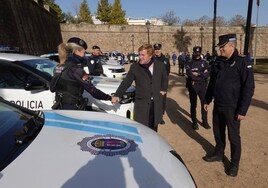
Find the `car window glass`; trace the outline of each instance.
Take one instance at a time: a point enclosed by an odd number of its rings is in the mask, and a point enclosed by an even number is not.
[[[24,89],[25,84],[32,81],[39,80],[37,77],[23,70],[13,66],[4,65],[0,65],[0,88],[5,88],[20,89]]]
[[[23,151],[23,149],[17,146],[15,138],[20,132],[21,134],[22,127],[27,124],[27,123],[31,117],[31,114],[29,114],[25,113],[18,108],[10,106],[0,101],[0,171],[14,159]],[[30,141],[29,143],[24,145],[23,148],[28,147],[26,146],[30,144]],[[20,148],[20,150],[15,150],[15,148]]]
[[[21,63],[22,63],[33,68],[38,70],[42,72],[47,74],[47,73],[52,76],[53,76],[53,71],[54,69],[57,65],[57,63],[49,60],[43,59],[35,59],[33,60],[21,61]]]

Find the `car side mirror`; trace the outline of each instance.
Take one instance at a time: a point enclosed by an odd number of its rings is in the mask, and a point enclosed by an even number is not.
[[[31,81],[30,81],[25,84],[24,88],[26,91],[37,90],[46,90],[48,89],[47,85],[43,82],[39,80],[33,80]]]

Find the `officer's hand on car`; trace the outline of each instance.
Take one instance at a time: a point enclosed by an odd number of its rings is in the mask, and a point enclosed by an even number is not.
[[[114,104],[118,102],[119,102],[120,99],[118,98],[120,97],[112,96],[111,103]]]

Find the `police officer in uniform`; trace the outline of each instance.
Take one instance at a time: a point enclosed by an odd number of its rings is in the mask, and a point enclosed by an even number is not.
[[[56,93],[57,95],[55,99],[58,107],[54,106],[54,109],[66,109],[81,110],[85,110],[85,106],[87,105],[87,101],[82,97],[84,90],[88,91],[94,98],[101,100],[111,100],[112,98],[110,95],[106,94],[99,90],[91,83],[89,74],[88,74],[83,70],[83,66],[86,60],[84,57],[86,49],[87,49],[87,45],[85,41],[77,37],[73,37],[68,40],[66,44],[60,44],[59,53],[63,56],[59,58],[66,58],[65,63],[60,65],[60,67],[56,69],[56,74],[58,74],[59,78],[56,84]],[[63,70],[60,72],[58,71]]]
[[[170,72],[170,61],[162,52],[162,44],[158,43],[157,43],[153,46],[154,48],[155,58],[158,62],[159,61],[163,62],[166,68],[167,75],[169,76]]]
[[[100,57],[101,53],[100,47],[96,45],[95,44],[92,48],[92,55],[89,57],[88,58],[87,65],[89,72],[90,75],[99,76],[104,76],[103,69]]]
[[[219,36],[219,43],[218,43],[220,54],[212,65],[210,80],[205,98],[206,102],[204,106],[205,110],[208,110],[208,106],[214,98],[213,121],[213,131],[216,144],[213,154],[205,156],[204,160],[208,162],[222,161],[224,156],[224,152],[226,145],[226,136],[225,132],[227,127],[230,144],[231,154],[231,165],[226,171],[227,175],[235,177],[238,173],[239,165],[241,154],[240,122],[244,119],[248,110],[254,91],[254,78],[252,62],[248,61],[246,57],[240,55],[237,49],[236,34],[228,34]]]
[[[170,73],[170,61],[162,52],[162,44],[158,43],[157,43],[153,45],[154,49],[155,59],[160,62],[163,62],[165,66],[167,74],[168,77]],[[165,113],[166,105],[166,99],[167,95],[166,94],[162,97],[164,97],[163,102],[163,114]],[[159,123],[161,124],[165,124],[165,121],[162,119],[163,120]]]
[[[205,111],[203,107],[205,100],[205,95],[207,87],[207,80],[209,76],[209,68],[207,63],[201,58],[201,54],[202,50],[200,46],[195,46],[193,49],[193,57],[191,61],[187,64],[186,68],[187,80],[186,87],[188,88],[190,100],[190,109],[191,113],[192,125],[194,130],[198,130],[197,118],[196,118],[197,96],[198,96],[200,100],[201,104],[202,126],[206,129],[210,129],[210,127],[207,120],[207,111]]]

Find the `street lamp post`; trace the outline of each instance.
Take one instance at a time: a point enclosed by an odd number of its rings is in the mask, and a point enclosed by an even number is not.
[[[148,36],[148,44],[150,44],[150,32],[149,34],[150,26],[151,24],[149,20],[147,20],[146,23],[147,32]]]
[[[213,32],[212,47],[212,53],[214,58],[217,54],[216,52],[217,52],[215,48],[216,46],[216,25],[217,9],[217,0],[214,0],[214,4],[213,19]]]
[[[240,54],[242,54],[242,34],[240,34]]]
[[[202,25],[200,28],[201,42],[201,47],[203,50],[203,31],[204,29]]]
[[[131,36],[132,40],[131,38],[132,46],[132,51],[134,54],[134,34],[132,34]]]

